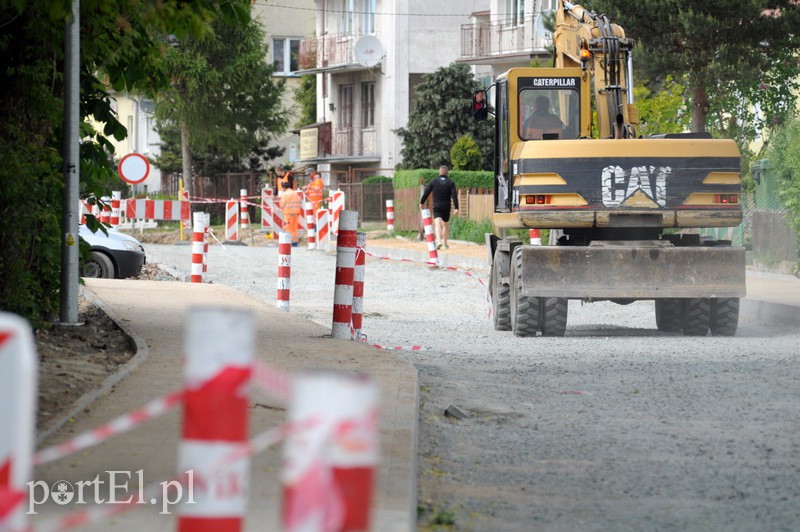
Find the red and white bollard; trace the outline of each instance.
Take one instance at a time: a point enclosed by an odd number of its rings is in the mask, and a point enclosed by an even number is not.
[[[286,311],[290,311],[291,261],[292,237],[290,233],[284,232],[279,233],[278,258],[277,302],[277,308]]]
[[[111,204],[111,209],[110,224],[112,227],[116,227],[120,225],[120,213],[121,195],[121,191],[112,191]]]
[[[286,416],[293,425],[307,427],[289,434],[284,447],[284,464],[281,476],[283,491],[282,522],[284,532],[294,532],[311,530],[346,531],[366,531],[370,529],[370,516],[375,483],[375,471],[379,461],[378,436],[378,388],[369,377],[330,372],[308,372],[295,375],[293,381],[293,397]]]
[[[205,252],[205,236],[206,234],[205,213],[196,211],[193,216],[192,261],[190,282],[197,283],[203,283],[205,274],[205,262],[204,258]]]
[[[430,209],[422,209],[421,213],[423,221],[424,231],[429,253],[429,258],[428,262],[438,266],[438,253],[436,247],[433,222]]]
[[[363,321],[363,304],[365,269],[365,260],[366,256],[364,248],[366,245],[366,233],[362,232],[357,232],[357,248],[355,261],[353,291],[352,320],[352,325],[354,330],[353,335],[356,340],[361,339],[361,332]]]
[[[0,427],[0,512],[0,530],[26,530],[26,500],[30,491],[28,484],[32,475],[32,456],[35,443],[35,429],[37,390],[37,357],[30,324],[24,319],[12,313],[0,312]]]
[[[100,215],[100,221],[105,224],[110,224],[112,208],[111,207],[111,199],[107,196],[103,196],[101,199],[103,203],[102,209]]]
[[[339,234],[337,240],[337,253],[333,309],[332,338],[347,339],[352,338],[350,326],[352,315],[354,274],[357,239],[358,211],[345,211],[341,212]]]
[[[190,310],[187,319],[185,346],[183,422],[177,472],[189,485],[194,501],[189,501],[185,496],[179,510],[179,531],[184,532],[202,532],[211,530],[229,532],[242,531],[247,499],[249,470],[248,443],[248,397],[247,386],[251,378],[253,361],[254,327],[252,314],[248,310],[231,308],[196,308]],[[241,453],[241,457],[230,459],[233,453]]]
[[[539,229],[530,229],[529,231],[530,243],[531,245],[536,246],[541,246],[542,244],[541,240],[540,231]]]
[[[315,227],[316,231],[317,249],[327,250],[330,239],[330,218],[328,209],[323,208],[316,211],[316,222]]]
[[[225,235],[226,241],[238,241],[239,204],[236,200],[232,199],[226,202],[226,214],[225,218],[226,222],[226,233]]]
[[[312,250],[316,248],[316,229],[315,216],[312,202],[304,202],[304,211],[306,220],[308,249]]]
[[[391,232],[394,231],[394,213],[393,200],[387,198],[386,203],[387,230]]]
[[[329,193],[329,201],[330,217],[331,233],[337,235],[339,231],[340,216],[344,209],[345,205],[345,193],[340,190],[331,190]]]
[[[240,189],[240,225],[241,229],[245,229],[249,227],[249,212],[247,194],[247,189]]]

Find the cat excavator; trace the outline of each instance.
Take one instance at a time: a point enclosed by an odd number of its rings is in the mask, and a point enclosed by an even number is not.
[[[477,90],[472,105],[476,121],[494,116],[494,232],[485,239],[491,267],[490,289],[495,329],[512,331],[518,336],[564,336],[568,317],[568,300],[607,301],[624,304],[639,300],[654,300],[656,326],[660,331],[695,336],[714,335],[733,336],[738,328],[739,300],[745,295],[745,250],[725,240],[704,240],[695,228],[738,226],[741,221],[741,159],[736,142],[695,133],[642,136],[637,132],[638,118],[633,98],[633,40],[605,16],[563,0],[559,0],[553,37],[555,56],[553,68],[513,68],[500,75],[492,85],[491,114],[479,102],[488,92]],[[547,246],[529,245],[509,235],[511,229],[548,229],[559,238]]]

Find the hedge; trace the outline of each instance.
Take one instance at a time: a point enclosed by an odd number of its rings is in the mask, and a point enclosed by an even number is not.
[[[486,171],[476,171],[452,170],[448,174],[458,188],[485,188],[489,189],[493,188],[493,176],[492,172]],[[396,173],[393,180],[393,189],[417,188],[420,185],[420,178],[425,185],[438,175],[438,169],[415,169],[413,170],[401,170]]]

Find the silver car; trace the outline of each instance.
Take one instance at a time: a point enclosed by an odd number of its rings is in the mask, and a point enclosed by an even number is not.
[[[121,279],[138,275],[146,261],[146,256],[143,246],[136,238],[109,228],[107,236],[100,230],[94,233],[84,225],[79,225],[79,236],[90,246],[90,258],[81,264],[81,276],[95,278],[114,278]]]

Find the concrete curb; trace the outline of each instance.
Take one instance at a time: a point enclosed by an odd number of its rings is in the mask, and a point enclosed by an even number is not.
[[[98,387],[84,394],[74,402],[72,406],[64,413],[56,418],[48,424],[47,428],[36,432],[36,442],[37,446],[55,433],[100,397],[110,392],[112,388],[139,366],[149,357],[150,351],[143,339],[133,334],[127,330],[117,315],[112,311],[92,292],[84,286],[80,285],[80,294],[102,310],[131,340],[135,347],[135,353],[132,358],[103,380]]]

